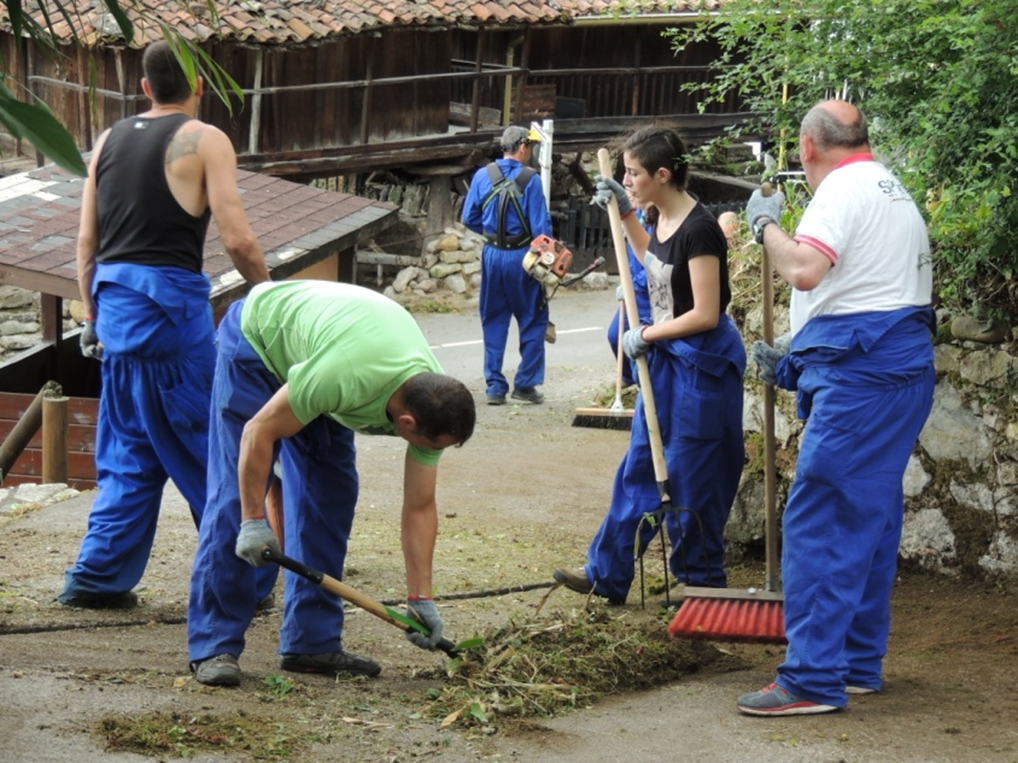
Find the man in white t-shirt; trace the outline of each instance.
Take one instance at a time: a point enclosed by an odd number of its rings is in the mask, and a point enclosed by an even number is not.
[[[898,179],[871,155],[866,120],[854,105],[834,99],[815,106],[804,118],[800,133],[800,157],[813,195],[793,238],[780,229],[783,195],[754,193],[746,212],[757,242],[765,246],[777,271],[791,286],[791,341],[771,347],[758,341],[752,351],[764,380],[796,392],[799,416],[808,420],[801,440],[795,478],[784,513],[782,563],[787,652],[774,684],[738,698],[738,710],[751,715],[776,716],[830,712],[847,706],[847,695],[879,692],[890,619],[890,602],[903,519],[903,473],[932,405],[935,377],[931,331],[935,330],[930,252],[925,223],[914,201]]]

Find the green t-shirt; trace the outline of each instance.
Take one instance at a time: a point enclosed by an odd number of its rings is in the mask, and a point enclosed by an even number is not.
[[[280,383],[288,385],[288,402],[299,421],[305,425],[324,414],[357,433],[395,435],[395,429],[386,412],[386,405],[393,393],[410,377],[422,372],[443,373],[413,317],[402,306],[379,293],[349,284],[310,280],[258,284],[250,291],[241,312],[241,331]],[[422,448],[410,444],[411,455],[422,464],[436,465],[442,450]]]

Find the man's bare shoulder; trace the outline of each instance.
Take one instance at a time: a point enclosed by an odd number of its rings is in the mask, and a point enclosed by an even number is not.
[[[196,119],[192,119],[181,126],[168,145],[165,160],[169,164],[179,159],[190,156],[204,154],[210,149],[216,152],[224,150],[224,145],[232,151],[232,145],[223,131],[216,127]]]

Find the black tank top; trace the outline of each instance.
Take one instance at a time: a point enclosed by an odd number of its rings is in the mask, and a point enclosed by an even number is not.
[[[156,118],[129,117],[114,124],[102,148],[96,168],[97,208],[99,227],[99,245],[96,260],[101,263],[127,262],[153,266],[175,266],[197,273],[202,271],[204,245],[210,214],[208,209],[201,217],[195,217],[182,208],[171,192],[165,176],[165,154],[169,142],[180,126],[191,119],[184,114]]]

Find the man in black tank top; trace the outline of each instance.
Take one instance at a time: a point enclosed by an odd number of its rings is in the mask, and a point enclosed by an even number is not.
[[[165,482],[171,477],[190,506],[197,527],[205,504],[208,420],[215,356],[214,329],[209,301],[211,282],[202,272],[204,242],[210,216],[215,219],[227,251],[238,271],[250,284],[270,280],[263,254],[246,218],[236,183],[236,154],[225,133],[194,118],[202,92],[202,78],[190,83],[168,43],[158,42],[144,51],[142,88],[153,103],[150,111],[118,122],[97,139],[84,189],[77,252],[78,279],[87,322],[80,338],[84,356],[102,360],[102,383],[96,447],[98,490],[76,565],[66,573],[65,587],[57,601],[69,606],[92,608],[129,608],[138,602],[132,588],[140,581],[150,555]],[[274,579],[267,574],[258,588],[264,596],[271,590]]]

